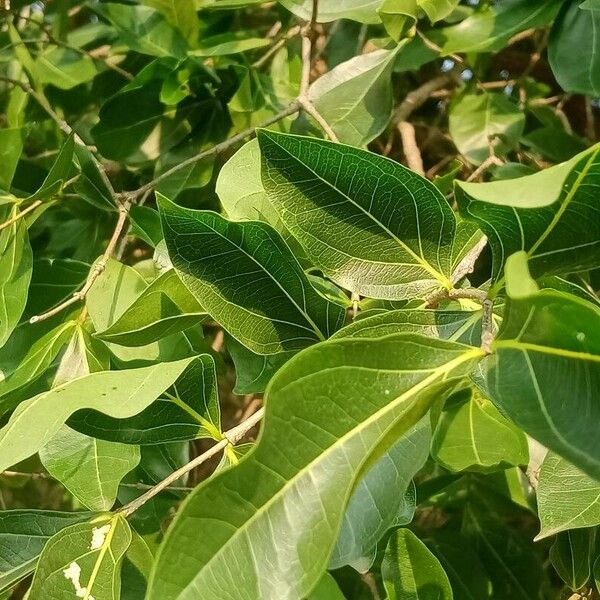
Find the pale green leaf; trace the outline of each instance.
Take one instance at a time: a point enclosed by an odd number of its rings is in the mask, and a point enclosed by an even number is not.
[[[199,30],[199,21],[193,1],[183,0],[143,0],[143,4],[151,7],[157,10],[165,16],[168,22],[180,31],[192,48],[198,42]]]
[[[109,342],[127,346],[141,346],[149,344],[174,333],[182,331],[199,323],[205,318],[206,314],[196,299],[183,284],[172,268],[160,276],[147,287],[119,317],[106,329],[96,333],[96,337]]]
[[[29,283],[31,278],[33,259],[26,223],[23,219],[19,219],[0,231],[0,348],[4,345],[19,322],[27,301]],[[12,207],[0,207],[0,221],[4,222],[18,215],[18,209],[16,205]]]
[[[131,530],[125,518],[119,515],[98,518],[91,522],[71,526],[64,529],[54,536],[46,545],[40,557],[31,588],[30,598],[54,598],[58,599],[81,598],[85,600],[119,600],[121,587],[120,570],[123,558],[131,542]]]
[[[508,256],[519,251],[525,251],[529,259],[529,267],[533,277],[587,270],[596,267],[600,258],[600,223],[596,192],[600,175],[600,144],[577,156],[570,161],[531,175],[512,180],[498,181],[480,184],[457,183],[456,198],[460,212],[464,217],[476,222],[489,239],[493,254],[493,277],[499,279]],[[504,282],[501,278],[493,288],[496,292]]]
[[[394,50],[380,50],[354,57],[340,64],[316,80],[309,89],[309,97],[319,112],[335,132],[340,141],[355,146],[364,146],[378,136],[388,124],[392,109],[392,94],[391,75],[395,59],[400,47]]]
[[[77,432],[67,427],[62,427],[40,451],[40,458],[50,475],[62,483],[84,506],[95,511],[109,511],[114,504],[121,479],[141,461],[139,447],[96,439]]]
[[[34,454],[50,440],[71,415],[77,410],[85,408],[94,409],[117,418],[130,417],[140,412],[158,397],[163,391],[173,384],[193,359],[184,360],[136,369],[97,372],[58,386],[21,403],[13,413],[8,422],[0,431],[0,472]]]
[[[462,155],[475,165],[480,165],[493,151],[496,155],[503,156],[509,150],[515,147],[524,130],[525,122],[525,115],[518,105],[501,93],[485,93],[479,94],[467,94],[459,97],[452,105],[449,115],[449,130],[453,141]]]
[[[67,512],[20,509],[0,512],[0,592],[9,589],[32,572],[36,565],[38,557],[47,541],[62,529],[73,524],[91,519],[90,513],[78,512]]]
[[[258,134],[263,160],[262,173],[263,183],[272,203],[286,227],[302,246],[313,263],[339,285],[360,295],[388,299],[402,299],[423,296],[441,286],[450,287],[451,247],[456,221],[451,207],[433,184],[395,162],[363,150],[312,138],[280,134],[261,129]]]
[[[561,532],[573,529],[590,527],[600,524],[600,481],[588,475],[567,461],[550,451],[545,458],[540,470],[537,494],[538,512],[541,524],[541,529],[536,539],[542,539]]]

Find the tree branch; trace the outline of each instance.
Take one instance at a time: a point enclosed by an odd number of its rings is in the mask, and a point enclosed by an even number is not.
[[[40,315],[33,316],[28,320],[32,324],[45,320],[59,313],[64,309],[85,298],[87,294],[96,280],[104,270],[110,258],[114,252],[127,220],[130,206],[129,201],[119,205],[119,216],[110,240],[102,256],[93,267],[83,288],[75,293],[69,298],[52,309]]]
[[[397,126],[401,138],[403,151],[408,167],[423,177],[425,174],[422,156],[416,141],[415,128],[409,121],[400,121]]]
[[[256,424],[260,422],[264,415],[264,408],[261,408],[247,419],[235,427],[223,433],[223,439],[218,442],[208,450],[172,473],[165,479],[131,502],[120,509],[120,512],[127,518],[147,502],[180,478],[198,466],[225,449],[229,445],[236,445]]]
[[[455,284],[468,274],[472,273],[476,262],[487,244],[488,240],[487,236],[483,235],[479,241],[461,260],[452,274],[450,280],[453,285]]]
[[[190,158],[183,161],[142,186],[136,190],[127,193],[129,200],[133,202],[134,200],[148,191],[153,189],[157,184],[181,170],[200,161],[205,158],[220,153],[239,142],[250,136],[254,135],[256,127],[266,127],[275,123],[286,117],[296,113],[299,109],[299,103],[295,101],[276,115],[266,120],[258,126],[249,128],[222,142]]]

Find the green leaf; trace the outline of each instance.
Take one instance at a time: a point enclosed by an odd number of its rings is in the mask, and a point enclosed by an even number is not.
[[[0,190],[10,190],[12,180],[20,158],[23,146],[22,139],[22,129],[19,127],[8,128],[0,129]]]
[[[399,332],[416,333],[430,337],[446,339],[472,345],[479,346],[481,337],[481,320],[482,314],[480,310],[471,312],[467,311],[436,310],[422,309],[398,309],[363,317],[348,325],[335,334],[333,338],[359,337],[377,338]]]
[[[325,573],[313,591],[307,596],[306,600],[345,600],[345,597],[340,590],[335,580],[331,574]]]
[[[539,287],[530,275],[527,254],[523,250],[509,256],[506,262],[505,270],[506,276],[506,292],[509,297],[516,299],[525,298],[535,294],[539,291]]]
[[[345,314],[343,307],[328,301],[314,289],[286,244],[270,226],[257,222],[239,223],[228,221],[215,213],[183,209],[163,198],[158,202],[170,258],[180,278],[213,318],[249,349],[259,354],[271,354],[288,350],[297,350],[329,336],[340,326]]]
[[[268,38],[252,37],[252,32],[236,31],[203,38],[200,43],[199,47],[189,52],[189,56],[210,57],[215,57],[241,53],[247,51],[270,46],[271,42]]]
[[[442,48],[446,55],[464,52],[492,52],[502,49],[511,37],[519,32],[529,28],[543,27],[552,21],[560,8],[561,0],[503,0],[502,2],[488,5],[462,21],[458,24],[435,31],[428,32],[431,39]]]
[[[198,356],[185,370],[174,385],[171,393],[165,393],[138,414],[128,418],[114,418],[95,410],[79,410],[68,420],[68,425],[80,432],[104,440],[129,444],[155,444],[203,438],[221,439],[219,402],[217,386],[217,378],[213,359],[207,354]]]
[[[332,128],[341,142],[356,146],[364,146],[380,134],[389,123],[393,101],[392,95],[391,76],[395,59],[400,47],[393,50],[379,50],[358,56],[340,64],[319,78],[310,86],[309,97],[318,111]]]
[[[117,261],[111,259],[102,273],[95,281],[86,297],[86,306],[96,331],[104,331],[110,328],[148,287],[146,281],[136,270]],[[108,346],[112,353],[118,360],[131,363],[135,366],[161,360],[173,360],[189,356],[191,352],[190,344],[181,333],[174,333],[169,336],[143,346],[127,347],[107,342]]]
[[[19,219],[0,230],[0,348],[4,345],[19,322],[26,305],[32,270],[33,258],[26,224],[24,219]],[[4,222],[18,215],[18,209],[16,205],[12,207],[0,207],[0,222]]]
[[[438,560],[418,538],[409,529],[399,529],[393,534],[388,543],[381,568],[384,586],[389,600],[453,600],[453,595],[449,580]]]
[[[274,374],[278,370],[293,356],[294,352],[285,352],[268,355],[262,355],[254,353],[231,336],[227,336],[226,346],[235,365],[236,379],[234,393],[238,395],[263,393]]]
[[[33,194],[26,198],[27,201],[44,200],[52,197],[61,189],[72,169],[72,163],[75,145],[74,134],[71,134],[61,147],[54,162],[39,189]]]
[[[375,559],[378,543],[388,529],[409,523],[414,515],[416,498],[412,479],[423,466],[428,456],[431,437],[431,428],[427,415],[414,427],[400,438],[398,442],[375,463],[361,480],[356,484],[345,512],[335,549],[329,563],[329,569],[335,569],[348,564],[363,573],[368,571]]]
[[[591,475],[600,478],[600,449],[595,439],[594,424],[600,417],[600,405],[596,391],[600,384],[600,307],[581,299],[554,290],[543,290],[536,295],[523,299],[512,299],[508,302],[502,326],[498,336],[491,346],[493,354],[482,363],[488,396],[501,411],[533,438],[566,458]]]
[[[55,46],[50,46],[38,55],[35,62],[35,67],[40,83],[53,85],[63,90],[69,90],[79,85],[92,81],[98,73],[98,69],[90,56],[77,52],[73,49]]]
[[[199,33],[199,21],[194,3],[178,0],[143,0],[143,4],[155,9],[164,15],[168,22],[180,31],[191,47],[197,44]]]
[[[563,580],[572,591],[580,589],[587,583],[590,576],[591,557],[594,547],[594,529],[576,530],[563,532],[558,534],[550,550],[550,559],[553,566]]]
[[[103,156],[115,160],[134,164],[138,164],[157,159],[186,138],[200,118],[199,110],[202,106],[202,101],[197,99],[177,105],[167,107],[160,100],[161,79],[154,79],[149,82],[133,82],[105,102],[99,112],[99,122],[90,130],[95,142]]]
[[[117,418],[123,418],[135,415],[145,408],[176,380],[193,359],[185,359],[179,361],[135,369],[98,372],[65,383],[21,403],[11,416],[8,422],[0,431],[0,472],[32,455],[45,445],[76,410],[87,408],[94,409]]]
[[[112,325],[103,331],[96,333],[96,337],[106,341],[127,346],[141,346],[149,344],[169,335],[182,331],[200,323],[206,316],[204,310],[180,280],[175,271],[171,269],[160,276],[149,285],[119,317]]]
[[[83,521],[89,520],[90,513],[78,512],[67,512],[20,509],[0,512],[0,591],[8,590],[34,570],[38,557],[47,541],[65,527]]]
[[[351,147],[315,139],[276,133],[261,129],[258,134],[263,160],[262,171],[263,183],[272,203],[286,227],[299,242],[315,265],[339,285],[360,295],[388,299],[402,299],[423,296],[441,286],[450,286],[451,242],[455,229],[455,218],[449,205],[439,191],[430,182],[389,159]]]
[[[317,21],[321,23],[335,21],[339,19],[352,19],[364,23],[368,23],[372,24],[381,22],[377,12],[382,0],[345,0],[341,2],[334,0],[321,0],[318,5]],[[282,0],[283,6],[298,17],[304,20],[309,21],[312,15],[312,0]]]
[[[267,391],[265,426],[255,450],[248,454],[237,467],[219,474],[193,491],[168,531],[155,564],[148,595],[166,600],[193,598],[199,600],[225,596],[239,599],[290,600],[303,597],[316,585],[327,565],[351,490],[357,478],[406,431],[422,418],[432,403],[459,384],[481,354],[481,350],[411,335],[392,335],[380,340],[356,339],[333,340],[310,348],[293,358],[276,374]],[[181,565],[176,578],[169,576],[167,565]]]
[[[139,447],[95,439],[74,431],[68,427],[62,427],[40,451],[40,458],[50,475],[62,483],[84,506],[95,511],[109,511],[114,504],[120,482],[127,473],[137,466],[140,460]]]
[[[477,223],[489,239],[493,254],[493,277],[498,280],[507,257],[518,251],[525,251],[529,259],[529,267],[534,278],[544,275],[566,273],[594,268],[600,259],[600,220],[596,218],[596,192],[597,182],[600,177],[600,144],[593,149],[575,157],[570,161],[535,174],[517,179],[479,184],[457,182],[456,197],[459,209],[463,216]],[[500,279],[493,288],[496,292],[503,283]]]
[[[5,414],[16,407],[21,399],[15,391],[26,388],[44,375],[50,375],[52,368],[57,366],[60,352],[72,337],[75,326],[75,321],[67,321],[46,333],[37,340],[33,332],[21,328],[32,327],[28,324],[24,324],[15,331],[21,338],[24,352],[18,356],[16,361],[9,358],[8,353],[4,355],[3,367],[5,379],[0,382],[0,413]],[[11,337],[11,344],[20,345]]]
[[[600,12],[597,8],[585,9],[579,1],[564,3],[558,16],[555,20],[550,35],[548,47],[548,57],[552,71],[557,81],[565,92],[578,93],[594,96],[600,96],[600,56],[597,37],[600,26]]]
[[[175,57],[181,59],[186,57],[187,44],[181,33],[170,24],[161,13],[148,6],[138,5],[128,5],[113,3],[94,4],[94,10],[113,24],[117,30],[123,42],[133,50],[140,53],[160,57]]]
[[[86,600],[120,600],[120,570],[122,561],[131,541],[132,535],[130,527],[124,517],[116,515],[99,518],[91,522],[73,525],[62,530],[47,543],[40,557],[30,592],[30,598],[82,598]]]
[[[434,459],[448,470],[458,472],[465,470],[496,469],[527,464],[529,456],[526,436],[502,416],[489,400],[474,392],[472,396],[452,403],[446,406],[438,422],[433,436],[431,452]]]
[[[538,512],[541,523],[541,529],[536,541],[558,533],[573,529],[590,527],[600,524],[600,481],[590,476],[556,454],[549,452],[543,462],[540,470],[537,494]]]
[[[479,94],[467,94],[459,97],[452,106],[449,115],[449,132],[460,153],[472,163],[479,166],[493,152],[497,155],[502,156],[515,147],[523,132],[525,124],[525,115],[518,105],[501,93],[485,93]]]

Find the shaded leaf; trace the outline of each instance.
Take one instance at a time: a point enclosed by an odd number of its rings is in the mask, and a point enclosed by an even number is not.
[[[180,278],[212,317],[241,342],[256,353],[271,354],[287,350],[297,350],[331,335],[340,325],[345,313],[343,308],[327,300],[313,288],[289,248],[270,226],[257,222],[239,223],[228,221],[215,213],[183,209],[162,198],[160,202],[161,215],[170,257]],[[223,257],[227,260],[216,260]]]

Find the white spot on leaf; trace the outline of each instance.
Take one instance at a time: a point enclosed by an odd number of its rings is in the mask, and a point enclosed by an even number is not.
[[[109,523],[101,527],[94,528],[92,531],[92,539],[90,547],[91,550],[96,550],[101,548],[107,535],[111,528],[111,524]]]

